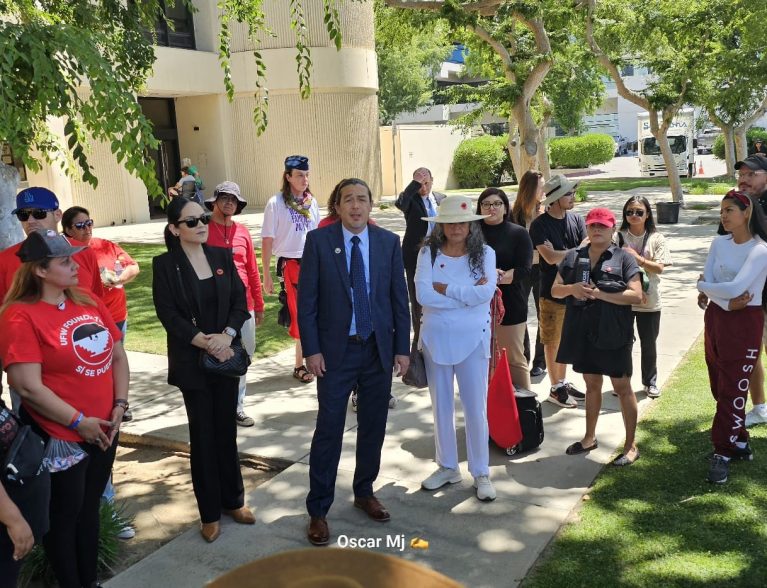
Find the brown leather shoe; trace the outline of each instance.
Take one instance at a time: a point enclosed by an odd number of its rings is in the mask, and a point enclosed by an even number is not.
[[[390,514],[375,496],[370,496],[368,497],[355,497],[354,502],[354,506],[361,509],[373,520],[377,522],[386,522],[390,520]]]
[[[209,543],[211,543],[218,539],[221,534],[220,525],[218,521],[210,523],[202,523],[200,532],[203,538]]]
[[[311,517],[310,520],[307,531],[307,537],[310,543],[316,546],[323,546],[329,544],[329,529],[325,517]]]
[[[254,524],[256,520],[255,516],[250,509],[246,505],[234,510],[228,510],[224,509],[223,512],[228,515],[231,516],[234,521],[240,524],[246,524],[250,525]]]

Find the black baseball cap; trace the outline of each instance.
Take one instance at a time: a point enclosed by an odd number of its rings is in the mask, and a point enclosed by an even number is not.
[[[38,261],[46,258],[67,257],[75,254],[85,249],[85,246],[72,246],[64,235],[59,234],[55,231],[48,229],[40,229],[30,233],[28,237],[22,244],[16,255],[24,262]]]
[[[748,157],[741,161],[738,161],[734,166],[736,170],[740,169],[744,165],[753,171],[767,171],[767,156],[760,154],[755,154]]]

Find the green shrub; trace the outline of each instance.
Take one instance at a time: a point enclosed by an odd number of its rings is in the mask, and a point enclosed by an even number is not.
[[[578,168],[585,168],[592,165],[606,163],[614,157],[615,145],[611,136],[606,134],[588,134],[581,136],[550,139],[549,147],[551,167]]]
[[[576,187],[575,200],[577,202],[585,202],[588,197],[588,193],[586,188],[583,184],[579,184],[577,188]]]
[[[753,127],[746,132],[747,144],[747,149],[749,153],[753,150],[754,141],[756,138],[760,138],[767,143],[767,132],[765,129],[758,127]],[[722,160],[725,160],[724,135],[721,134],[716,137],[712,148],[712,152],[715,157]]]
[[[453,171],[458,182],[460,188],[481,188],[500,185],[503,172],[511,173],[511,162],[508,154],[507,145],[508,135],[496,136],[484,135],[479,137],[467,139],[460,143],[454,154],[453,163]]]

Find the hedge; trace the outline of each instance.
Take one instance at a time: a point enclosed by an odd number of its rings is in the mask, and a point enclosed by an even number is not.
[[[613,158],[615,151],[615,144],[613,138],[606,134],[587,134],[579,137],[567,137],[551,139],[549,143],[549,148],[551,167],[578,168],[585,168],[592,165],[606,163]]]
[[[460,188],[481,188],[500,185],[501,179],[504,171],[511,173],[512,167],[507,148],[508,135],[496,136],[484,135],[479,137],[467,139],[461,142],[454,153],[453,162],[453,172],[458,182]]]
[[[767,142],[767,131],[758,127],[753,127],[746,132],[747,144],[747,152],[751,153],[753,149],[754,141],[756,138],[760,138],[765,142]],[[722,160],[725,160],[724,143],[724,135],[722,133],[716,137],[712,148],[712,152],[715,157]]]

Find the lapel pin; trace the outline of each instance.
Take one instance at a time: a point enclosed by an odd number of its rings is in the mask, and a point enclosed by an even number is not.
[[[341,253],[341,249],[340,248],[336,248],[335,251],[336,254],[340,254]]]
[[[440,268],[444,268],[445,266],[442,262],[440,265]]]
[[[216,270],[216,274],[220,276],[222,276],[224,273],[223,269],[220,268]]]

